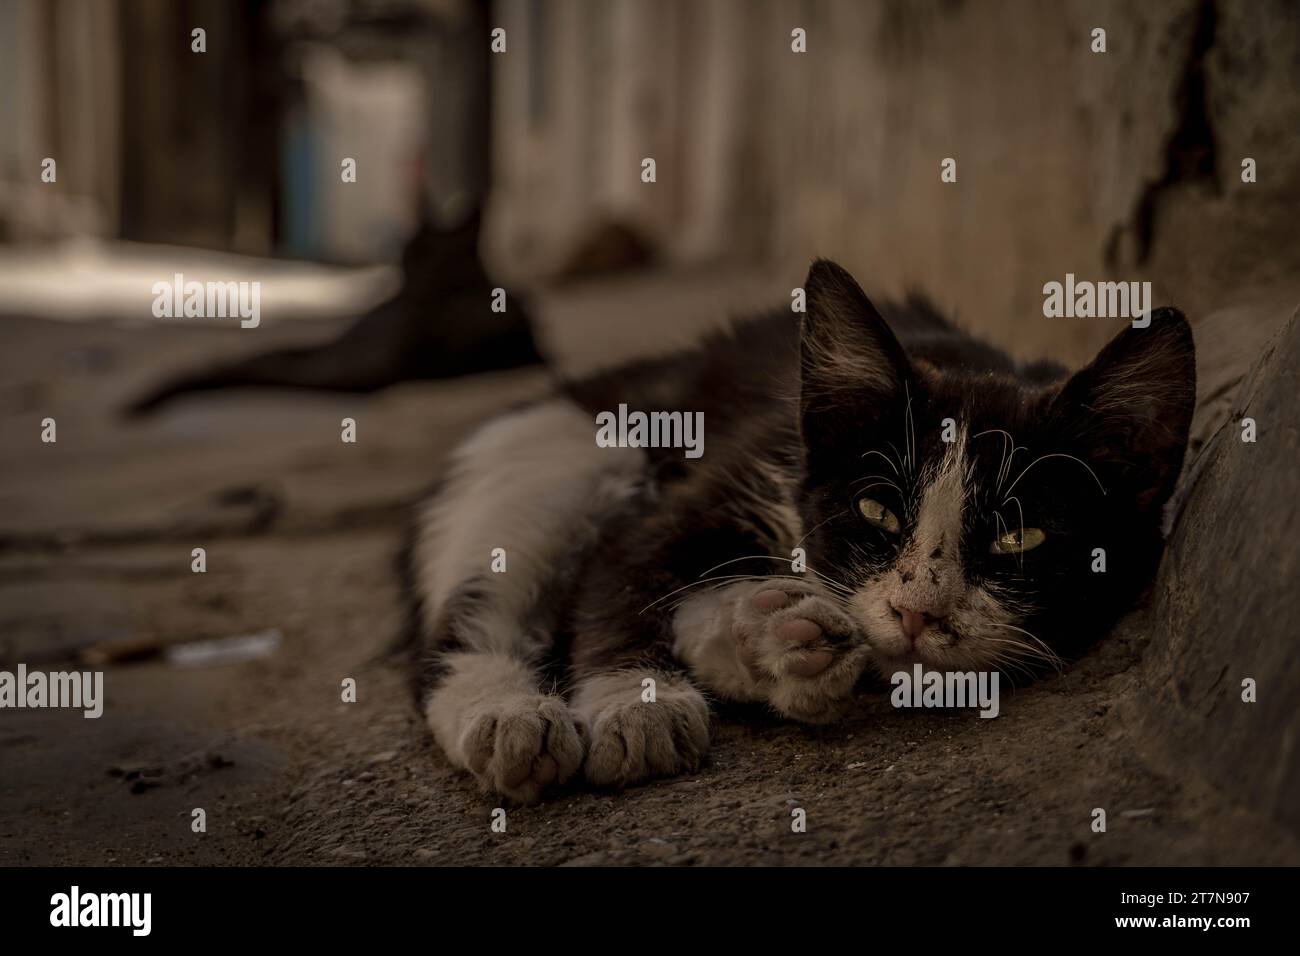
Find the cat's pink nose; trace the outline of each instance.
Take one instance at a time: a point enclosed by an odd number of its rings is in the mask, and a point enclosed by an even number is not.
[[[905,636],[910,640],[914,642],[935,619],[926,613],[905,607],[891,605],[892,610],[900,617],[900,625]]]

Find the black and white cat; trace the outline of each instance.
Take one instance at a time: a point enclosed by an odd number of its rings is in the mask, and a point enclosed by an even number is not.
[[[1189,325],[1175,309],[1157,309],[1148,328],[1128,327],[1072,378],[1050,362],[1022,366],[954,328],[921,300],[886,309],[887,323],[844,269],[818,260],[806,280],[807,312],[801,323],[788,311],[755,318],[691,351],[568,384],[554,397],[491,420],[458,448],[439,492],[422,508],[407,561],[418,621],[417,678],[420,702],[434,736],[451,761],[494,791],[525,802],[581,772],[595,785],[620,785],[696,767],[710,743],[709,697],[764,702],[782,716],[816,723],[834,718],[869,665],[886,674],[916,662],[939,670],[1030,669],[1056,664],[1097,637],[1148,585],[1161,551],[1160,514],[1179,474],[1195,402],[1194,350]],[[598,447],[596,414],[618,408],[704,412],[708,452],[695,460],[672,448]],[[494,548],[506,557],[504,574],[491,569]]]

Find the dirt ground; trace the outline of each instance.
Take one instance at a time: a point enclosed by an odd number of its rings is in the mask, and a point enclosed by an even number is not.
[[[1189,773],[1139,730],[1136,697],[1148,612],[1133,613],[1096,651],[1061,675],[1003,694],[1001,716],[893,709],[882,689],[866,689],[848,720],[824,729],[781,723],[749,707],[719,712],[711,760],[696,774],[610,793],[575,786],[535,808],[508,807],[506,833],[491,831],[492,800],[440,757],[415,714],[400,664],[383,655],[403,615],[393,563],[407,507],[434,477],[449,446],[485,414],[546,389],[546,375],[531,369],[442,383],[405,384],[374,396],[226,395],[192,399],[142,425],[121,422],[113,409],[161,373],[205,358],[323,335],[336,326],[303,321],[258,330],[63,323],[11,317],[0,321],[0,631],[8,659],[33,661],[56,647],[106,636],[174,641],[281,630],[281,648],[264,660],[195,670],[147,662],[107,670],[105,716],[95,721],[67,711],[0,710],[0,864],[393,864],[591,865],[596,864],[1206,864],[1295,863],[1300,847],[1284,829],[1236,805]],[[550,346],[581,365],[582,324],[609,320],[613,289],[572,295],[564,305],[579,316]],[[662,346],[681,331],[618,313],[629,351]],[[764,283],[736,281],[726,301],[739,308]],[[338,440],[344,416],[359,423],[355,446]],[[339,684],[349,676],[357,681],[358,701],[342,703]],[[58,443],[41,444],[40,422],[56,418]],[[207,548],[207,573],[190,571],[193,547]],[[206,810],[207,832],[191,832],[193,809]],[[1107,811],[1107,833],[1090,829],[1097,807]],[[791,831],[796,807],[807,812],[807,831]],[[698,314],[717,311],[705,295]]]

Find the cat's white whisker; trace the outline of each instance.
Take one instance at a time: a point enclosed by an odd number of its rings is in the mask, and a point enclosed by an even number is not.
[[[736,574],[704,577],[675,589],[662,596],[637,613],[641,615],[675,595],[693,588],[711,585],[718,587],[740,581],[793,581],[807,586],[808,578],[794,575],[768,574]],[[824,576],[810,568],[807,572],[815,578],[815,583],[821,586],[838,599],[850,597],[853,593],[848,587],[833,579]],[[719,567],[734,562],[724,562]]]
[[[1106,490],[1093,470],[1087,463],[1075,456],[1065,453],[1050,453],[1038,457],[1025,468],[1007,490],[1007,497],[1011,494],[1017,484],[1031,468],[1039,462],[1052,458],[1063,458],[1071,460],[1079,464],[1086,469],[1096,482],[1103,495],[1106,495]]]
[[[886,461],[894,471],[897,477],[901,477],[899,469],[889,457],[879,450],[872,449],[866,452],[862,456],[864,459],[869,456],[874,454],[880,457]]]
[[[858,490],[864,492],[880,485],[891,487],[901,496],[903,494],[897,485],[880,476],[867,476],[854,482],[854,486],[863,481],[867,481],[872,478],[876,478],[880,479]]]
[[[906,407],[905,412],[906,436],[908,451],[907,461],[909,473],[914,473],[915,468],[916,446],[913,415],[912,414],[912,401],[910,393],[910,386],[905,382]]]
[[[700,580],[705,579],[707,575],[720,568],[742,561],[768,559],[782,561],[788,563],[792,560],[790,557],[774,555],[759,554],[739,557],[727,560],[707,569],[698,576]]]
[[[1025,526],[1023,509],[1020,502],[1019,498],[1014,496],[1009,496],[1002,502],[1005,504],[1011,501],[1015,501],[1019,513],[1020,525],[1020,541],[1024,541]],[[1024,551],[1017,552],[1017,563],[1023,575],[1024,563]]]
[[[847,598],[851,598],[855,592],[852,588],[840,581],[827,575],[822,572],[809,569],[809,572],[813,574],[817,577],[818,581],[834,591],[841,594]]]
[[[1023,672],[1023,668],[1017,665],[1012,657],[999,653],[995,653],[987,661],[995,669],[1006,675],[1008,680],[1012,687],[1015,687],[1015,676]]]
[[[887,445],[894,453],[899,463],[905,472],[907,471],[905,456],[901,453],[895,444],[891,441],[886,441]]]
[[[1036,648],[1030,648],[1035,650],[1036,655],[1040,657],[1060,673],[1064,666],[1064,662],[1048,645],[1035,635],[1024,629],[1011,624],[990,622],[992,626],[1007,628],[1025,635],[1035,642]]]
[[[802,536],[795,544],[796,548],[802,545],[804,541],[816,531],[829,522],[841,516],[849,513],[847,508],[835,514],[834,514],[820,522]]]
[[[1012,435],[1007,430],[999,428],[992,428],[981,431],[972,437],[977,438],[986,434],[999,434],[1003,436],[1003,446],[1002,455],[997,473],[997,484],[995,490],[995,494],[999,493],[1009,474],[1016,452],[1020,450],[1026,450],[1024,446],[1017,446]]]
[[[994,651],[989,660],[994,666],[1008,674],[1009,678],[1013,675],[1022,675],[1032,683],[1035,676],[1033,671],[1023,662],[1026,657],[1034,658],[1036,654],[1033,648],[1021,642],[989,638],[983,639],[995,643],[1008,645],[1018,653],[1011,653],[1001,650]]]
[[[638,616],[642,614],[675,595],[693,588],[703,586],[717,582],[752,577],[751,575],[730,575],[697,580],[677,588],[665,594],[638,612]]]
[[[1013,441],[1011,449],[1006,462],[1005,468],[999,480],[999,489],[1004,485],[1010,474],[1010,471],[1014,464],[1015,455],[1022,450],[1029,450],[1024,446],[1016,446]]]
[[[999,538],[1006,532],[1009,532],[1009,528],[1002,517],[999,510],[995,508],[993,512],[995,518],[997,531]]]
[[[803,584],[805,580],[789,575],[740,575],[732,576],[727,579],[708,579],[698,584],[711,584],[709,591],[717,591],[745,580],[764,582],[791,581]],[[830,600],[842,608],[846,608],[848,594],[841,595],[838,591],[828,586],[827,593],[822,596]],[[668,607],[674,610],[690,598],[685,597]],[[773,584],[774,588],[779,589],[779,585]],[[825,581],[820,581],[825,585],[829,583]]]

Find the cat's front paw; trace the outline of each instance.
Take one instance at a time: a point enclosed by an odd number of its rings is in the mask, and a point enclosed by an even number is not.
[[[869,658],[869,649],[859,628],[839,606],[823,595],[773,585],[756,591],[736,611],[732,637],[739,645],[743,661],[763,688],[766,700],[778,713],[794,719],[818,723],[832,720],[840,713]]]
[[[580,767],[584,754],[584,729],[563,700],[555,696],[529,694],[512,696],[483,705],[467,717],[459,742],[460,751],[467,766],[485,789],[508,796],[521,803],[535,803],[548,787],[566,782]]]
[[[669,776],[697,769],[710,744],[709,709],[703,695],[688,681],[676,676],[628,670],[585,679],[574,694],[573,705],[590,727],[590,744],[585,764],[586,779],[597,785],[624,786],[657,776]],[[654,681],[653,685],[644,684],[647,677]]]

